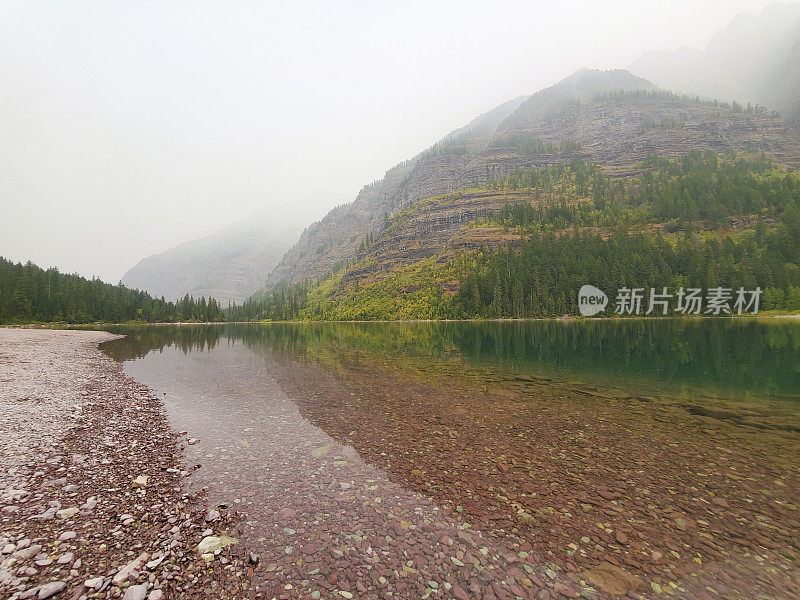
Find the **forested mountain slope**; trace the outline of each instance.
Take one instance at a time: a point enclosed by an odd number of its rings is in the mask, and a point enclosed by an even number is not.
[[[321,281],[279,286],[264,298],[239,308],[238,318],[297,319],[383,319],[509,317],[551,317],[576,312],[576,293],[587,282],[611,292],[622,287],[692,287],[763,288],[762,309],[800,311],[800,176],[759,153],[692,151],[674,160],[652,156],[636,164],[634,174],[618,174],[597,164],[575,159],[568,163],[517,170],[484,186],[424,199],[396,215],[379,235],[368,237],[355,258]]]
[[[365,187],[353,203],[333,209],[325,218],[306,229],[269,278],[267,286],[323,278],[356,258],[367,243],[381,238],[405,210],[426,199],[471,188],[483,188],[519,170],[569,163],[575,160],[600,165],[609,177],[632,177],[641,171],[640,163],[652,155],[677,159],[691,150],[719,153],[738,152],[759,153],[778,164],[792,168],[800,166],[800,136],[781,116],[713,101],[704,101],[657,90],[650,82],[622,70],[604,71],[581,70],[559,83],[526,98],[513,100],[476,119],[472,124],[452,134],[419,155],[391,169],[382,180]],[[479,193],[449,205],[445,219],[463,225],[485,212],[500,209],[505,201]],[[418,230],[419,236],[404,240],[404,247],[417,245],[429,247],[416,254],[418,259],[433,252],[441,240],[429,234],[440,231],[436,223]]]

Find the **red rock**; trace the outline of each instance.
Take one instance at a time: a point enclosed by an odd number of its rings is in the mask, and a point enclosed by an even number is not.
[[[622,494],[609,489],[603,488],[597,488],[596,493],[603,498],[607,500],[616,500],[622,497]]]
[[[578,596],[578,593],[574,589],[567,585],[561,582],[556,582],[553,587],[554,591],[559,594],[570,598],[574,598]]]
[[[509,577],[513,577],[515,579],[519,579],[522,577],[522,573],[519,567],[514,566],[507,570],[507,574]]]
[[[581,577],[590,582],[593,586],[602,590],[610,594],[621,595],[646,589],[644,582],[638,576],[631,574],[612,564],[605,562],[583,572]]]

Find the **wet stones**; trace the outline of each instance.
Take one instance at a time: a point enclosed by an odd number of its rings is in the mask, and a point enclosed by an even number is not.
[[[597,566],[583,572],[581,576],[595,587],[613,595],[623,595],[632,592],[638,592],[643,591],[646,587],[641,578],[626,571],[617,566],[607,562],[604,562]]]
[[[98,499],[94,496],[90,496],[84,504],[79,507],[82,513],[89,513],[94,510],[98,503]]]
[[[34,544],[36,545],[31,545],[18,550],[12,554],[12,558],[20,559],[20,561],[24,561],[29,559],[35,556],[41,552],[42,546],[38,544]]]
[[[41,521],[51,520],[55,517],[59,509],[56,507],[50,507],[45,511],[33,517],[34,518]]]

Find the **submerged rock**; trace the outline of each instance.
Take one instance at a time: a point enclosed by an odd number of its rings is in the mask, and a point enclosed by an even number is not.
[[[26,560],[31,558],[36,555],[42,550],[42,545],[36,544],[18,550],[12,554],[12,557],[17,558],[21,560]]]
[[[516,517],[517,521],[524,525],[528,525],[533,526],[537,524],[536,518],[531,515],[523,510],[521,509],[517,512]]]
[[[632,592],[641,591],[645,589],[645,585],[641,578],[626,571],[608,562],[604,562],[597,566],[583,572],[582,577],[591,583],[593,586],[613,595],[622,595]]]
[[[330,452],[331,448],[330,446],[322,446],[312,450],[311,455],[315,458],[320,458],[326,456]]]
[[[212,509],[213,510],[209,510],[205,517],[205,520],[210,523],[215,521],[220,518],[220,514],[218,510]]]
[[[95,577],[97,578],[92,578],[85,581],[84,584],[86,588],[97,590],[101,588],[105,580],[103,577]]]

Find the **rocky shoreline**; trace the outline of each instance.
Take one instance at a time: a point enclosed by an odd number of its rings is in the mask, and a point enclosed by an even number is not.
[[[161,401],[150,390],[124,375],[120,366],[97,349],[98,343],[116,337],[105,332],[10,329],[0,329],[0,582],[0,596],[14,600],[56,598],[122,598],[126,600],[158,600],[162,598],[237,598],[248,556],[223,535],[233,528],[238,516],[222,508],[208,509],[202,493],[188,494],[181,482],[188,472],[182,463],[183,436],[171,430]]]
[[[251,352],[225,343],[186,362],[186,346],[167,349],[144,370],[127,369],[149,388],[126,376],[96,345],[115,336],[104,332],[0,329],[0,595],[10,599],[309,598],[607,599],[614,598],[799,598],[797,420],[778,403],[714,403],[628,395],[624,390],[481,371],[468,374],[445,363],[414,361],[389,365],[343,350],[308,361]],[[171,429],[170,423],[201,436],[199,441]]]

